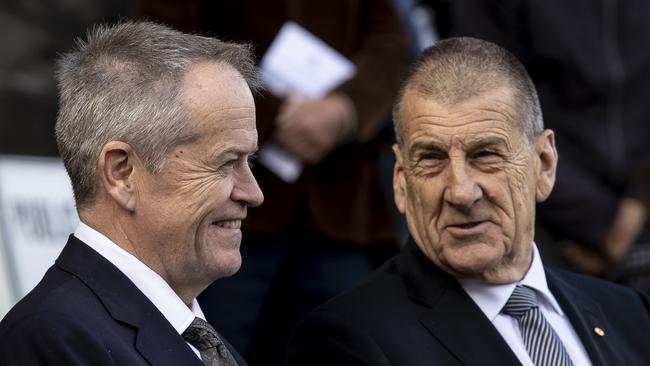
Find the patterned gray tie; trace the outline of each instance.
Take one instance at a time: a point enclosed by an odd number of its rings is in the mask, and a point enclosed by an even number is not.
[[[196,317],[187,329],[183,332],[182,336],[186,341],[199,350],[203,363],[207,366],[238,366],[233,357],[213,327],[208,323],[200,318]]]
[[[524,344],[525,345],[533,363],[537,366],[572,366],[573,364],[559,337],[555,332],[542,313],[538,306],[536,291],[528,287],[517,285],[510,298],[504,307],[503,312],[516,318],[519,324]]]

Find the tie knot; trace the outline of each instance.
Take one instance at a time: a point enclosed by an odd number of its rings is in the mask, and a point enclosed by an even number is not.
[[[519,317],[521,316],[532,308],[538,307],[537,296],[534,290],[528,287],[517,285],[503,309],[505,313],[515,317]]]
[[[201,352],[214,347],[218,347],[223,344],[217,333],[209,323],[202,319],[196,317],[182,335],[185,340],[196,348]]]

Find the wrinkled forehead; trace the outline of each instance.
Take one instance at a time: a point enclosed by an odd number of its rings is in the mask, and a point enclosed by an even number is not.
[[[508,139],[523,138],[523,123],[519,106],[511,89],[505,87],[488,91],[456,103],[445,103],[434,97],[414,90],[407,90],[402,99],[399,114],[404,143],[424,136],[443,138],[455,136],[479,136],[483,134],[502,135]]]

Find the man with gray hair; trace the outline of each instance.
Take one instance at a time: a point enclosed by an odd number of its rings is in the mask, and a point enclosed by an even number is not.
[[[597,279],[544,267],[534,240],[535,205],[548,197],[554,184],[558,156],[553,131],[544,129],[537,93],[524,68],[514,56],[492,43],[469,38],[443,40],[425,51],[417,60],[405,82],[394,110],[395,130],[398,142],[393,148],[396,158],[393,182],[396,206],[406,217],[411,238],[399,254],[384,265],[365,284],[319,307],[296,328],[289,351],[289,365],[538,365],[645,365],[650,359],[647,337],[650,327],[650,299],[634,290]]]
[[[184,33],[150,22],[124,22],[114,26],[99,26],[89,32],[87,42],[80,41],[76,50],[63,56],[58,65],[60,108],[56,126],[57,143],[72,185],[81,222],[54,264],[34,290],[19,302],[0,323],[0,365],[246,365],[236,351],[208,324],[195,298],[213,281],[234,274],[240,267],[241,221],[246,217],[247,207],[260,205],[264,198],[249,167],[249,159],[258,147],[252,91],[259,86],[250,50],[244,46]]]

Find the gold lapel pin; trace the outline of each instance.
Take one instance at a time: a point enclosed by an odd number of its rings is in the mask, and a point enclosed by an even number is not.
[[[606,334],[605,333],[603,329],[599,327],[595,327],[594,330],[595,334],[601,337],[602,337]]]

